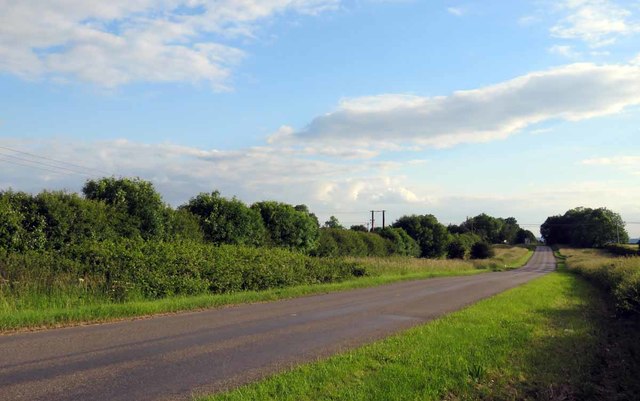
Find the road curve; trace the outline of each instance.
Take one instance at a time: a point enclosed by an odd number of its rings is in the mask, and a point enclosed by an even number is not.
[[[555,269],[555,260],[549,247],[539,247],[526,266],[518,270],[461,277],[437,278],[259,304],[245,305],[137,320],[0,336],[0,400],[173,400],[188,399],[194,394],[219,391],[242,384],[291,365],[329,355],[342,349],[366,343],[429,320],[538,277]]]

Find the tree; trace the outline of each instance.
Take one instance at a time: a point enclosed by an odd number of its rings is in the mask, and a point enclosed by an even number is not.
[[[310,213],[301,210],[297,210],[291,205],[273,201],[265,201],[255,203],[250,207],[261,214],[267,233],[268,243],[273,246],[283,247],[304,252],[308,252],[315,248],[319,233],[318,229],[317,220]]]
[[[474,244],[471,248],[471,259],[486,259],[495,256],[495,252],[489,243],[485,241],[479,241]]]
[[[393,228],[402,228],[412,238],[418,243],[420,250],[420,256],[428,258],[440,257],[444,255],[451,237],[445,226],[440,223],[433,215],[413,215],[401,217],[398,221],[393,224]]]
[[[627,243],[629,239],[628,234],[624,227],[625,225],[620,215],[605,208],[592,209],[590,208],[578,207],[568,211],[563,215],[552,216],[548,217],[541,227],[541,233],[547,244],[566,244],[579,247],[601,247],[609,243]]]
[[[327,228],[340,229],[344,229],[344,228],[340,223],[338,219],[334,216],[330,216],[329,220],[328,220],[325,222],[323,227]]]
[[[420,253],[420,249],[416,241],[408,235],[403,228],[386,227],[380,230],[379,235],[389,241],[390,250],[390,254],[405,256],[412,256],[417,257]]]
[[[184,205],[180,209],[197,216],[206,240],[218,244],[233,244],[255,246],[259,246],[264,243],[266,232],[262,218],[259,212],[249,207],[236,198],[229,199],[223,198],[217,190],[210,193],[202,193],[192,199]]]
[[[537,238],[535,236],[531,231],[520,228],[516,236],[515,242],[516,244],[535,243],[537,242]]]
[[[142,238],[149,238],[160,236],[164,233],[164,223],[163,219],[165,206],[160,195],[155,189],[152,183],[138,178],[124,178],[106,177],[98,180],[88,180],[83,187],[83,193],[87,199],[104,202],[127,214],[127,219],[120,223],[130,226],[124,228],[125,230],[138,229]]]
[[[350,230],[355,231],[364,232],[368,232],[369,230],[363,225],[352,225],[350,228]]]
[[[458,238],[454,238],[449,244],[447,248],[447,257],[451,259],[464,259],[466,256],[468,250],[465,246],[463,242]]]

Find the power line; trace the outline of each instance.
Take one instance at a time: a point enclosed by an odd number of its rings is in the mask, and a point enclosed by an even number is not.
[[[67,171],[72,173],[91,177],[93,175],[88,173],[60,166],[57,166],[53,164],[42,162],[35,160],[31,160],[8,154],[2,153],[0,151],[0,156],[7,157],[25,163],[32,163],[56,169]],[[26,165],[32,167],[32,165]]]
[[[59,160],[48,157],[11,148],[4,146],[0,146],[0,149],[4,149],[13,152],[25,155],[32,157],[46,160],[61,164],[63,164],[85,170],[92,170],[104,174],[111,176],[113,174],[104,170],[94,168]]]
[[[33,168],[45,171],[51,173],[64,175],[65,174],[70,174],[61,171],[57,171],[37,166],[21,163],[15,161],[4,159],[0,157],[0,161],[16,165],[18,165],[26,167]]]

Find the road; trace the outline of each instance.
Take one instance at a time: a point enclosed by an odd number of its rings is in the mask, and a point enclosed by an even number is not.
[[[5,335],[0,336],[0,400],[174,400],[189,399],[191,395],[224,390],[259,378],[292,365],[330,355],[344,349],[366,343],[427,321],[538,277],[555,269],[555,261],[549,248],[539,247],[527,266],[513,271],[405,282],[376,287],[267,303],[245,305],[120,322]]]

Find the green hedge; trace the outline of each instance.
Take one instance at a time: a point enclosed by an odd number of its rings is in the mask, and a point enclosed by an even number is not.
[[[30,291],[48,293],[52,291],[63,291],[80,286],[86,288],[93,293],[102,293],[117,301],[142,298],[150,299],[179,294],[188,295],[210,292],[217,293],[245,290],[259,290],[303,284],[331,282],[365,274],[362,268],[353,263],[331,258],[316,258],[282,249],[255,248],[228,245],[218,246],[187,241],[177,242],[148,241],[124,239],[116,241],[88,242],[70,246],[64,253],[56,251],[29,251],[18,253],[0,250],[0,295],[8,296]]]
[[[619,244],[609,244],[604,247],[607,251],[615,255],[622,256],[636,256],[640,255],[640,250],[637,246],[631,247]]]

